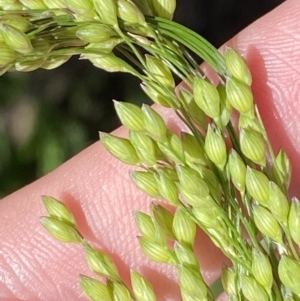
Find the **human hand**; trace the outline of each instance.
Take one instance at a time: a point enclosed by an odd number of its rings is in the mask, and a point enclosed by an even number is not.
[[[40,225],[38,217],[46,214],[41,201],[40,195],[51,195],[64,201],[74,214],[78,222],[78,227],[86,238],[95,246],[111,254],[115,260],[122,276],[127,280],[130,268],[139,270],[153,285],[159,300],[180,300],[180,292],[176,285],[174,273],[172,267],[151,262],[142,254],[135,237],[138,233],[132,217],[132,210],[147,211],[151,199],[137,190],[131,182],[128,175],[128,168],[109,155],[100,143],[96,143],[48,175],[4,199],[0,203],[0,300],[85,300],[78,283],[78,274],[86,274],[92,276],[87,266],[83,250],[75,245],[62,244],[53,239]],[[299,95],[300,13],[300,1],[290,0],[253,24],[227,43],[240,51],[246,59],[253,74],[253,89],[254,95],[274,148],[284,147],[289,155],[294,167],[294,172],[291,193],[299,196],[300,190],[296,181],[300,173],[299,161],[300,147]],[[199,234],[197,248],[203,272],[206,278],[212,281],[218,277],[223,258],[203,234]],[[179,126],[177,120],[170,111],[161,110],[167,123],[173,130]],[[116,135],[126,135],[125,129],[118,129]]]

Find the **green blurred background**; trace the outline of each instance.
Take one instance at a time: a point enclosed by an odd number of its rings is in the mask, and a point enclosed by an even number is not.
[[[98,130],[109,132],[120,125],[114,111],[111,99],[115,99],[140,104],[149,101],[139,88],[139,81],[127,74],[109,74],[92,66],[89,62],[74,58],[60,68],[51,71],[39,70],[29,73],[8,73],[0,78],[0,198],[46,174],[89,145],[98,140]],[[174,19],[198,32],[218,47],[240,30],[284,1],[282,0],[177,0],[177,9]]]

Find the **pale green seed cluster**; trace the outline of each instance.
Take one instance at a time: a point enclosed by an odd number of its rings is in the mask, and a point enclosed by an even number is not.
[[[190,296],[198,296],[199,300],[209,300],[207,287],[200,276],[193,275],[199,264],[187,267],[179,260],[177,247],[182,244],[187,248],[185,257],[192,254],[193,231],[184,230],[180,225],[181,233],[174,229],[175,216],[180,213],[186,223],[195,223],[207,233],[213,241],[233,263],[233,268],[224,270],[223,281],[224,289],[232,300],[288,300],[286,296],[298,296],[298,288],[299,274],[291,272],[300,264],[296,246],[299,242],[299,201],[295,198],[291,203],[286,193],[291,179],[291,170],[287,155],[282,149],[277,156],[274,155],[254,104],[251,89],[251,75],[243,59],[232,48],[225,51],[225,60],[228,67],[227,77],[216,87],[203,78],[196,75],[189,78],[192,83],[192,91],[183,89],[178,93],[175,108],[190,129],[190,133],[183,132],[178,136],[168,130],[163,120],[154,110],[147,106],[140,108],[132,104],[115,102],[116,110],[121,121],[130,130],[129,139],[119,138],[106,134],[101,134],[102,140],[106,149],[123,162],[140,166],[143,170],[130,172],[131,177],[136,186],[149,195],[157,199],[162,199],[177,207],[174,217],[159,205],[160,216],[154,210],[158,205],[152,206],[152,216],[137,213],[137,223],[142,235],[139,240],[144,253],[152,260],[174,264],[178,267],[179,276],[188,282],[180,281],[183,300],[195,300]],[[230,118],[233,109],[239,112],[239,120],[237,130],[232,126]],[[195,117],[189,106],[202,111],[200,123]],[[122,141],[122,150],[117,148],[118,143],[109,143],[115,139]],[[170,248],[167,239],[175,240],[174,248]],[[193,279],[197,279],[198,286],[192,287]],[[245,239],[241,233],[246,232],[249,239]],[[266,156],[269,155],[271,163],[267,163]]]
[[[140,79],[142,89],[156,103],[174,110],[177,115],[187,126],[187,130],[177,135],[168,129],[162,117],[148,105],[138,106],[123,102],[115,102],[116,111],[123,125],[129,129],[129,138],[125,139],[104,133],[99,134],[103,144],[110,153],[123,162],[141,168],[130,173],[131,178],[137,187],[155,199],[165,201],[176,208],[174,215],[159,204],[152,204],[150,216],[138,211],[135,216],[141,235],[139,242],[145,254],[155,261],[169,263],[177,267],[181,294],[184,301],[199,300],[215,300],[216,297],[204,281],[193,249],[196,226],[201,228],[232,262],[232,267],[224,267],[222,282],[230,300],[275,301],[300,300],[300,261],[299,257],[300,233],[300,202],[297,198],[290,199],[287,192],[291,178],[291,165],[286,153],[282,149],[278,154],[274,154],[253,99],[251,88],[252,77],[245,61],[234,49],[227,48],[223,56],[210,44],[201,37],[180,25],[171,21],[175,7],[175,0],[170,0],[0,0],[0,74],[9,70],[30,71],[39,68],[51,69],[57,67],[74,55],[90,60],[95,66],[110,72],[129,72]],[[81,286],[91,300],[134,300],[153,301],[155,297],[150,284],[138,273],[132,272],[132,290],[127,288],[122,281],[112,260],[105,253],[93,249],[83,238],[78,230],[73,216],[61,202],[45,196],[44,203],[50,216],[40,219],[45,228],[60,241],[79,243],[84,246],[89,266],[96,273],[108,279],[106,285],[85,276],[81,276]],[[218,85],[212,84],[196,63],[190,52],[196,54],[213,67],[219,75]],[[182,79],[185,83],[175,93],[175,79]],[[233,124],[231,119],[233,112],[237,118],[237,123]]]
[[[62,242],[81,244],[85,250],[87,262],[90,269],[96,274],[106,278],[106,284],[100,281],[84,275],[80,275],[80,285],[84,293],[90,300],[97,301],[146,301],[157,301],[151,285],[142,275],[135,271],[131,271],[131,282],[132,288],[128,287],[121,279],[117,268],[114,262],[107,254],[102,251],[94,249],[82,236],[77,228],[75,218],[64,203],[52,197],[44,196],[43,202],[47,211],[50,216],[41,218],[41,223],[53,237]]]

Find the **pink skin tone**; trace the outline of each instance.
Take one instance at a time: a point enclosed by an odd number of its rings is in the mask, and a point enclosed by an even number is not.
[[[179,291],[176,285],[176,277],[172,267],[151,262],[141,253],[136,238],[138,232],[133,220],[133,210],[148,211],[149,205],[153,200],[137,190],[129,179],[128,172],[131,168],[120,163],[105,151],[99,142],[88,148],[48,175],[5,198],[0,203],[0,300],[28,300],[32,301],[45,300],[50,301],[87,300],[82,294],[78,282],[78,274],[94,275],[88,269],[82,248],[76,245],[60,243],[50,237],[39,223],[39,217],[47,214],[41,202],[40,195],[51,195],[64,201],[73,212],[78,222],[78,227],[83,234],[94,246],[104,250],[113,256],[122,276],[128,280],[130,269],[136,269],[152,282],[159,300],[181,300]],[[291,194],[300,196],[300,189],[296,181],[300,171],[299,163],[300,153],[300,36],[300,0],[289,0],[270,13],[254,23],[227,43],[241,52],[246,59],[253,74],[253,91],[272,143],[276,151],[282,146],[287,151],[294,166]],[[198,233],[197,248],[204,276],[211,282],[219,275],[221,263],[224,259],[203,234]],[[169,127],[179,131],[180,125],[170,111],[161,110]],[[126,135],[126,131],[122,127],[115,132],[118,135]]]

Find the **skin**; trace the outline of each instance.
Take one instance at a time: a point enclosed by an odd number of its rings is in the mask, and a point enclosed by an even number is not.
[[[78,282],[78,274],[93,275],[87,267],[82,248],[76,245],[60,243],[50,237],[40,224],[38,218],[46,214],[41,201],[40,195],[51,195],[64,201],[75,215],[80,231],[94,246],[106,251],[114,258],[122,276],[128,280],[130,269],[136,269],[152,282],[159,300],[181,300],[174,271],[171,267],[150,262],[140,251],[136,238],[138,234],[132,215],[133,210],[148,211],[149,205],[153,200],[137,190],[129,179],[128,172],[131,168],[120,163],[106,152],[99,141],[85,150],[48,175],[5,198],[0,203],[0,300],[28,300],[32,301],[45,300],[87,300],[82,294]],[[300,171],[298,162],[300,155],[300,91],[300,33],[300,2],[296,0],[289,0],[265,16],[254,23],[227,43],[231,46],[240,51],[247,61],[253,75],[253,92],[261,114],[275,150],[283,146],[289,155],[294,167],[290,193],[299,197],[300,189],[296,181]],[[199,233],[197,244],[198,253],[205,278],[212,282],[218,276],[220,264],[224,259],[203,234]],[[180,125],[170,111],[162,111],[168,125],[177,131]],[[118,135],[126,135],[126,131],[121,128],[114,132]]]

